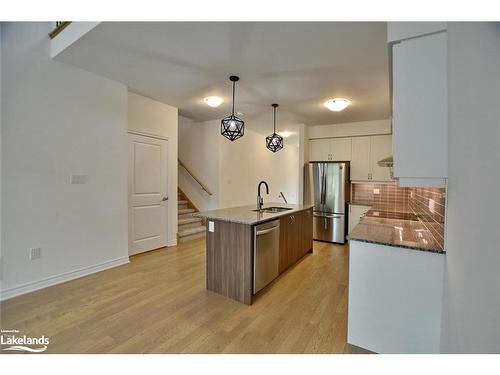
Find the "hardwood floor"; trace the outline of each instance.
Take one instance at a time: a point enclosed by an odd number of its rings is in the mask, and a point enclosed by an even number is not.
[[[348,251],[346,246],[314,242],[314,251],[263,291],[251,307],[205,290],[205,239],[183,242],[177,247],[158,250],[134,256],[129,264],[5,301],[1,303],[1,329],[18,329],[21,334],[50,337],[48,353],[357,353],[363,351],[346,344],[347,316]]]

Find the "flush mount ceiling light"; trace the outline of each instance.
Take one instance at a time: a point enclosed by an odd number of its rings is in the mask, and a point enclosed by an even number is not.
[[[325,102],[324,105],[326,107],[331,111],[333,111],[338,112],[344,110],[348,105],[349,107],[350,102],[348,99],[340,98],[334,98]]]
[[[203,99],[204,102],[211,107],[217,107],[221,105],[224,101],[221,97],[215,96],[210,96]]]
[[[232,95],[232,115],[228,116],[221,120],[221,135],[222,135],[232,141],[236,140],[244,135],[244,121],[234,115],[235,88],[235,84],[240,78],[236,76],[230,76],[229,79],[233,82]]]
[[[279,135],[280,135],[284,138],[287,138],[293,134],[289,131],[282,131],[284,132],[280,132]]]
[[[272,104],[271,106],[273,107],[274,113],[274,121],[273,134],[269,135],[266,139],[266,146],[270,151],[275,152],[276,152],[283,148],[284,144],[283,137],[277,134],[276,131],[276,109],[278,106],[278,104]]]

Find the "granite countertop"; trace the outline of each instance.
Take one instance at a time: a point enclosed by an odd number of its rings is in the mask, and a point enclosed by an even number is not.
[[[373,243],[418,250],[444,254],[445,252],[433,237],[430,232],[421,221],[413,219],[391,218],[383,217],[380,210],[378,215],[371,215],[370,211],[378,211],[376,210],[370,210],[353,229],[348,235],[348,239],[357,241]]]
[[[290,208],[289,210],[273,213],[252,211],[256,209],[256,205],[252,205],[236,207],[206,211],[197,213],[192,216],[195,216],[210,219],[244,224],[253,225],[268,221],[287,215],[313,207],[312,205],[303,205],[276,203],[270,202],[264,204],[262,208],[271,207],[281,207]]]

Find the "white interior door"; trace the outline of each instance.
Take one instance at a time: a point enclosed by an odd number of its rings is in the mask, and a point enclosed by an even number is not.
[[[129,254],[131,255],[166,246],[167,242],[167,214],[168,210],[167,181],[167,152],[168,144],[166,140],[133,134],[129,134],[129,237]]]

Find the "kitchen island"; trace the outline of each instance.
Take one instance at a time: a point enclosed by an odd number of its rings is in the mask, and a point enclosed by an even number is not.
[[[281,274],[308,253],[312,251],[312,206],[275,203],[267,203],[258,211],[254,205],[199,212],[196,216],[207,219],[206,228],[207,232],[206,243],[206,281],[207,289],[246,304],[251,304],[254,295],[268,282]],[[266,274],[264,279],[259,274]]]

